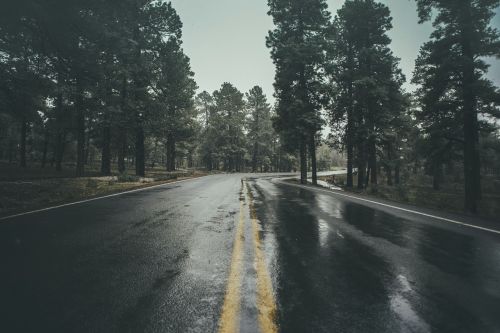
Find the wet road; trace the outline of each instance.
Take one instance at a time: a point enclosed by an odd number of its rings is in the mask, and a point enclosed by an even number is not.
[[[0,332],[233,332],[459,332],[500,332],[500,234],[476,229],[319,190],[291,185],[269,176],[216,175],[17,217],[0,221]]]

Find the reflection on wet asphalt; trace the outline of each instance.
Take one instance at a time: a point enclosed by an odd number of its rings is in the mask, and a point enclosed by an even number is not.
[[[211,332],[216,330],[230,261],[235,221],[238,217],[239,203],[240,177],[214,176],[154,189],[81,204],[21,217],[0,223],[0,262],[2,266],[0,278],[0,332]]]
[[[272,249],[268,255],[278,300],[279,324],[282,332],[496,332],[500,331],[500,237],[459,228],[443,229],[439,223],[425,224],[369,207],[345,199],[260,178],[249,182],[256,193],[256,205],[268,248]]]
[[[244,221],[241,241],[240,288],[234,290],[241,300],[239,318],[240,332],[258,332],[257,317],[263,312],[259,307],[259,272],[269,276],[277,307],[276,321],[281,332],[500,332],[500,236],[376,206],[318,191],[290,186],[270,176],[240,175],[212,175],[191,181],[19,217],[0,223],[0,332],[217,332],[227,288],[238,221]],[[252,205],[242,190],[242,176],[253,198]],[[256,265],[256,250],[261,252],[265,268]],[[247,209],[256,209],[253,215]]]

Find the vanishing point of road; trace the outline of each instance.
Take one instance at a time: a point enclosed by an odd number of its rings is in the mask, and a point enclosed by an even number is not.
[[[500,332],[500,234],[498,228],[473,219],[437,213],[377,200],[369,200],[339,192],[284,182],[276,175],[231,174],[210,176],[141,190],[0,220],[0,332],[344,332]]]

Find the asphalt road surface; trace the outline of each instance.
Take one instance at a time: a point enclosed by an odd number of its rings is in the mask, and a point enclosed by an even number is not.
[[[325,190],[286,183],[274,176],[236,175],[210,176],[0,220],[0,332],[330,332],[500,332],[500,233],[492,226],[477,221],[425,211],[384,202],[366,201]]]

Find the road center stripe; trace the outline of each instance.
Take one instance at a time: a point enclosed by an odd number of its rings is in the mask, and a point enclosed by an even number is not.
[[[239,222],[237,228],[233,249],[230,271],[222,312],[219,323],[219,333],[234,333],[239,332],[240,295],[241,281],[241,275],[243,260],[244,230],[245,220],[244,201],[240,199],[240,203]]]
[[[262,247],[259,231],[259,225],[253,201],[253,196],[249,187],[247,193],[248,200],[253,233],[255,257],[255,263],[257,274],[257,302],[259,326],[262,333],[274,333],[279,331],[276,324],[277,308],[272,286],[272,284],[265,260],[265,256]],[[247,187],[245,182],[243,187]]]

